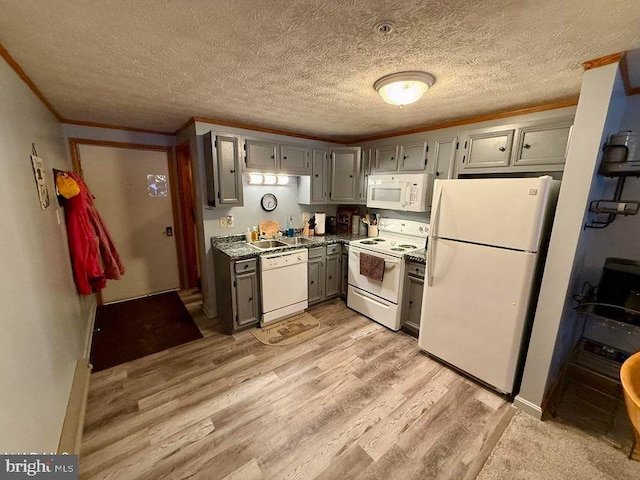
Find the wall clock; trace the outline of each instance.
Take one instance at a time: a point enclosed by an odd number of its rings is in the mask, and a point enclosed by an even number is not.
[[[266,193],[261,199],[261,205],[263,209],[264,210],[268,212],[274,211],[276,208],[278,203],[275,195],[271,193]]]

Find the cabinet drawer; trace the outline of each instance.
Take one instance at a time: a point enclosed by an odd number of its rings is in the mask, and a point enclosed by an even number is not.
[[[326,254],[328,255],[332,255],[339,254],[341,251],[341,246],[338,244],[334,244],[330,245],[327,245],[326,250]]]
[[[235,267],[235,273],[238,274],[252,272],[256,270],[257,261],[255,258],[246,260],[235,262],[234,269]]]
[[[308,250],[308,259],[321,257],[325,255],[325,248],[326,247],[322,246],[321,247],[317,247],[311,248]]]
[[[417,277],[424,278],[425,276],[426,265],[421,264],[416,262],[409,262],[407,266],[407,274],[413,276]]]

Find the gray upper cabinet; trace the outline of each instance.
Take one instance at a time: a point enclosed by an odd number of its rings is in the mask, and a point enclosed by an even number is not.
[[[313,149],[312,153],[311,170],[311,203],[317,203],[322,204],[327,203],[329,190],[329,165],[327,153],[327,150],[321,149]]]
[[[427,161],[427,156],[428,148],[426,143],[418,143],[420,144],[402,145],[399,148],[399,171],[423,171],[428,168]]]
[[[545,165],[564,164],[573,121],[565,121],[563,122],[523,127],[518,130],[515,149],[514,148],[512,165],[516,166],[525,165]]]
[[[509,165],[514,129],[507,130],[489,131],[483,130],[469,133],[464,137],[465,147],[465,153],[463,154],[462,167],[464,169],[500,167],[505,167]]]
[[[248,170],[268,172],[276,172],[278,168],[278,158],[279,146],[275,143],[263,141],[247,139],[245,144],[246,154],[246,167]]]
[[[280,145],[280,167],[278,171],[281,173],[297,175],[308,175],[310,172],[310,160],[309,149],[303,146],[289,145]]]
[[[366,204],[367,199],[368,183],[368,179],[370,171],[370,163],[372,151],[370,148],[363,148],[361,154],[361,161],[359,173],[359,186],[358,203],[362,204]]]
[[[399,149],[397,145],[391,146],[383,146],[375,149],[375,158],[374,169],[375,173],[394,172],[398,170],[398,151]]]
[[[205,164],[207,179],[207,200],[209,205],[215,206],[228,205],[243,206],[243,193],[241,159],[239,148],[239,141],[237,137],[219,135],[214,137],[213,133],[209,132],[203,136]]]
[[[346,148],[336,149],[331,152],[331,177],[330,200],[337,202],[347,202],[356,203],[358,199],[358,181],[361,151],[360,147],[344,147]]]
[[[436,138],[431,143],[432,147],[430,155],[432,159],[431,166],[435,179],[449,179],[453,178],[456,152],[458,144],[457,137],[453,136],[454,137]]]

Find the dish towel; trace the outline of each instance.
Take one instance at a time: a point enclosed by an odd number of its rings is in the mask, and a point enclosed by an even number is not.
[[[385,262],[384,258],[371,255],[360,252],[360,263],[359,267],[360,271],[360,274],[373,280],[382,281],[384,273]]]

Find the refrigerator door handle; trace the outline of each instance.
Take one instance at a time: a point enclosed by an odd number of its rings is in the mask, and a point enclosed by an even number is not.
[[[433,265],[435,257],[435,248],[436,248],[434,239],[437,238],[437,228],[439,220],[440,209],[442,193],[442,189],[441,185],[437,185],[437,194],[433,220],[428,235],[429,239],[427,249],[427,280],[428,286],[433,286]]]

